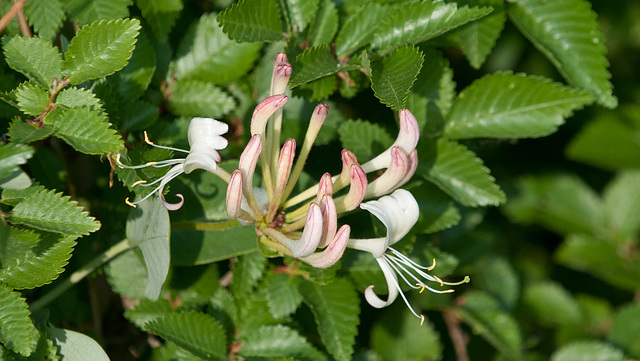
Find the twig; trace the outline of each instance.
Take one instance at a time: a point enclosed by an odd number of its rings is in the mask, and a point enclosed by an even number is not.
[[[466,347],[468,339],[460,327],[459,319],[453,310],[446,309],[442,311],[444,320],[447,326],[448,332],[453,344],[457,357],[457,361],[469,361]]]
[[[18,0],[20,1],[14,3],[11,8],[0,20],[0,32],[2,32],[12,18],[21,10],[24,5],[28,0]]]
[[[30,28],[25,16],[23,9],[22,8],[18,11],[17,16],[22,35],[25,36],[32,37],[33,35]]]

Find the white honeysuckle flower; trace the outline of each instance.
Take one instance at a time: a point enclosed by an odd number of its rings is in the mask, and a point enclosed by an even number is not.
[[[178,203],[170,203],[165,201],[162,194],[165,185],[173,179],[183,173],[188,174],[197,169],[202,169],[215,174],[228,181],[230,175],[216,166],[222,160],[218,151],[227,147],[228,141],[222,135],[228,131],[228,125],[215,119],[196,117],[191,120],[188,129],[188,138],[190,150],[176,148],[157,145],[149,140],[146,131],[144,134],[146,143],[154,147],[180,152],[187,153],[187,157],[147,163],[143,165],[131,166],[122,164],[119,153],[116,158],[116,164],[122,168],[133,169],[138,169],[151,166],[158,168],[172,166],[162,177],[150,183],[139,181],[131,185],[152,186],[160,183],[152,192],[136,202],[130,202],[127,197],[126,203],[134,207],[154,194],[158,193],[165,208],[172,210],[177,210],[184,204],[184,197],[180,194],[175,195],[181,199]]]
[[[347,246],[359,250],[370,252],[378,263],[386,279],[388,291],[388,295],[386,300],[381,299],[373,290],[374,286],[369,286],[365,291],[365,298],[370,305],[376,308],[383,308],[393,303],[399,293],[414,316],[421,320],[421,325],[425,317],[416,313],[411,306],[405,296],[398,281],[398,274],[409,287],[422,290],[427,289],[436,293],[446,293],[453,292],[453,289],[439,290],[427,286],[426,282],[434,282],[442,285],[456,285],[469,282],[469,278],[465,277],[463,281],[455,283],[445,282],[436,276],[431,275],[426,272],[435,269],[435,258],[430,268],[420,265],[390,246],[402,239],[411,229],[418,219],[419,215],[419,206],[411,193],[402,189],[398,189],[388,196],[383,196],[379,200],[363,203],[360,207],[371,212],[387,227],[387,235],[383,237],[370,239],[349,239]]]

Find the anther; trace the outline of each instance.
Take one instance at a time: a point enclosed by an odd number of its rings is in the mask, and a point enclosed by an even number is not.
[[[130,206],[134,208],[136,208],[136,205],[134,204],[129,201],[129,197],[128,196],[125,200],[125,203]]]
[[[426,286],[424,284],[420,283],[416,283],[416,285],[421,287],[421,291],[420,289],[419,293],[422,293],[424,290]]]
[[[154,145],[154,143],[149,140],[148,135],[146,131],[144,131],[144,134],[145,142],[150,145]]]
[[[427,268],[427,271],[429,271],[433,270],[436,266],[436,258],[433,258],[433,262],[431,266]]]
[[[132,188],[139,184],[142,184],[148,182],[145,180],[141,180],[134,182],[131,186]]]
[[[434,278],[439,282],[441,286],[444,286],[444,282],[438,277],[434,275],[433,278]]]
[[[421,320],[420,325],[421,327],[423,324],[425,319],[424,315],[420,315]]]

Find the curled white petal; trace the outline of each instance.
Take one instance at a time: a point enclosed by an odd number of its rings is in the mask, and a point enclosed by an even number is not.
[[[399,289],[397,277],[394,271],[383,257],[377,258],[376,259],[384,275],[387,282],[388,290],[388,296],[386,301],[381,299],[373,290],[374,286],[372,285],[366,288],[364,293],[366,301],[373,307],[378,308],[382,308],[387,306],[394,302],[398,295]]]

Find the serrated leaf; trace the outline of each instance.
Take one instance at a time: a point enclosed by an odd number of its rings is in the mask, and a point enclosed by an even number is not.
[[[330,0],[321,0],[318,10],[311,22],[308,33],[307,38],[311,48],[330,44],[338,28],[338,13],[335,4]]]
[[[182,0],[136,0],[136,4],[141,11],[142,15],[151,28],[154,35],[158,40],[162,41],[166,40],[167,36],[170,32],[183,8],[183,4]]]
[[[78,84],[88,80],[104,77],[112,74],[126,66],[132,54],[140,28],[140,22],[136,19],[123,19],[119,20],[104,20],[87,25],[81,28],[72,39],[65,56],[65,60],[62,65],[63,74],[67,76],[71,85]]]
[[[64,8],[70,18],[76,22],[81,26],[91,23],[95,21],[117,19],[124,18],[129,16],[128,6],[132,4],[133,0],[62,0]]]
[[[474,82],[462,91],[455,100],[445,131],[450,138],[459,139],[486,137],[516,138],[545,136],[554,132],[564,119],[593,100],[591,94],[569,88],[540,77],[502,72],[486,76]]]
[[[62,56],[50,41],[34,37],[14,37],[12,38],[3,38],[3,49],[7,64],[13,69],[23,74],[29,79],[34,81],[46,88],[52,85],[53,78],[62,79]]]
[[[47,189],[44,186],[40,185],[35,181],[31,186],[25,188],[19,189],[5,189],[2,191],[1,198],[2,203],[9,205],[14,206],[21,202],[28,196],[39,191]]]
[[[49,283],[56,279],[63,271],[67,263],[76,244],[75,240],[76,236],[61,237],[57,235],[49,234],[42,239],[37,247],[24,253],[23,255],[6,264],[0,269],[0,282],[1,282],[15,289],[32,289]]]
[[[404,109],[410,91],[423,64],[424,56],[420,50],[412,46],[404,46],[398,48],[390,54],[384,57],[381,62],[371,62],[371,86],[374,91],[376,97],[384,104],[395,110],[399,110]]]
[[[233,277],[231,289],[236,298],[240,297],[244,295],[250,294],[253,288],[262,276],[267,265],[267,260],[263,255],[258,252],[254,252],[239,257],[233,267]]]
[[[464,301],[461,307],[457,308],[457,312],[464,322],[469,324],[472,328],[475,334],[478,334],[503,353],[509,360],[523,360],[521,349],[521,345],[522,341],[520,331],[517,324],[511,315],[501,310],[497,302],[485,293],[479,291],[465,292]]]
[[[32,323],[26,301],[21,297],[19,293],[12,290],[4,285],[0,284],[0,342],[8,349],[21,354],[26,357],[32,353],[36,346],[38,332]]]
[[[605,233],[604,219],[602,202],[598,195],[581,179],[575,176],[559,174],[560,175],[524,178],[519,181],[517,187],[518,193],[505,208],[505,213],[515,222],[537,223],[560,234],[590,234],[597,235]]]
[[[61,4],[59,0],[29,0],[24,7],[24,13],[30,25],[34,27],[35,32],[41,37],[47,39],[53,39],[62,26],[65,15]]]
[[[640,230],[640,220],[637,216],[640,212],[640,189],[638,186],[640,183],[640,171],[636,170],[626,170],[618,174],[611,183],[607,185],[603,195],[605,214],[608,226],[616,239],[624,242],[632,239]]]
[[[578,324],[581,320],[582,316],[578,303],[565,288],[558,284],[547,281],[537,282],[524,288],[522,299],[523,305],[531,311],[537,322],[544,326],[553,327],[564,325]]]
[[[414,227],[415,229],[425,233],[434,233],[451,227],[457,224],[460,220],[461,216],[452,199],[442,191],[430,182],[420,181],[416,185],[407,188],[414,196],[418,202],[420,210],[420,215],[418,221]]]
[[[159,118],[160,112],[159,108],[142,100],[137,100],[137,99],[130,102],[123,112],[122,117],[122,123],[120,127],[123,132],[140,131],[147,129]]]
[[[37,244],[40,238],[39,234],[33,231],[16,227],[14,227],[0,223],[0,265],[4,266],[15,262]]]
[[[327,98],[335,92],[336,88],[336,76],[330,75],[303,84],[294,89],[293,92],[294,96],[306,98],[310,101],[319,101]]]
[[[338,59],[340,59],[351,54],[371,41],[374,33],[379,25],[381,20],[389,10],[388,7],[374,3],[362,7],[360,11],[350,16],[341,28],[336,38],[335,45],[335,53]]]
[[[49,103],[49,92],[45,89],[35,84],[27,82],[20,85],[16,90],[16,97],[20,110],[29,115],[37,116],[43,113]]]
[[[156,69],[156,53],[148,37],[142,31],[137,40],[136,45],[128,64],[118,73],[119,81],[119,87],[122,97],[128,99],[135,99],[140,97],[146,91],[150,84]]]
[[[193,353],[193,354],[208,360],[222,360],[226,359],[226,336],[222,327],[215,319],[208,315],[193,311],[187,312],[173,313],[151,321],[146,324],[146,328],[151,332],[158,335],[168,341],[173,342]]]
[[[609,341],[619,346],[629,355],[634,358],[640,358],[640,345],[637,341],[637,337],[640,330],[640,305],[636,304],[632,304],[621,308],[618,313],[614,316],[611,326],[610,332],[608,336]]]
[[[557,250],[554,256],[557,262],[567,267],[580,271],[586,272],[611,284],[617,287],[631,291],[634,291],[640,288],[640,261],[631,254],[630,248],[622,249],[611,242],[598,239],[583,235],[572,235],[567,237]]]
[[[65,110],[57,107],[45,116],[44,121],[45,124],[55,129],[55,135],[63,139],[78,151],[89,154],[99,154],[111,152],[116,152],[124,147],[123,140],[110,125],[105,115],[98,110],[93,110],[88,107],[78,107]]]
[[[384,360],[410,360],[415,361],[419,360],[432,361],[440,360],[442,357],[443,347],[438,334],[433,325],[428,319],[422,324],[409,312],[405,309],[403,304],[400,307],[396,305],[383,315],[381,322],[376,322],[371,331],[371,338],[370,343],[372,346]]]
[[[459,8],[455,3],[433,2],[422,2],[398,7],[389,12],[388,16],[384,17],[375,32],[371,47],[377,50],[384,50],[404,44],[414,44],[428,40],[469,22],[480,18],[490,13],[492,9],[488,7],[474,7],[470,8],[466,6]]]
[[[359,160],[362,163],[387,149],[393,143],[393,139],[383,128],[376,124],[360,120],[349,120],[342,123],[338,129],[338,133],[343,147],[353,152]]]
[[[609,63],[605,56],[607,50],[604,43],[604,38],[600,30],[600,26],[596,19],[596,13],[592,11],[590,2],[583,0],[540,1],[536,0],[519,0],[509,3],[508,12],[510,18],[525,36],[555,65],[558,70],[571,84],[588,90],[595,94],[599,104],[612,108],[617,107],[617,100],[612,94],[611,75],[608,70]]]
[[[277,325],[273,326],[263,326],[257,329],[248,330],[241,338],[243,346],[237,354],[247,357],[255,356],[260,357],[274,357],[291,356],[299,360],[325,360],[325,357],[318,351],[310,345],[306,339],[294,330],[282,325]]]
[[[338,279],[324,286],[307,281],[300,283],[299,289],[307,305],[311,308],[322,340],[329,353],[337,360],[350,360],[354,350],[355,338],[358,332],[357,327],[359,323],[359,297],[348,280],[344,279]]]
[[[69,330],[52,327],[47,327],[47,332],[55,341],[58,353],[65,361],[83,361],[87,360],[98,361],[109,361],[109,358],[106,353],[98,343],[92,338],[81,333]]]
[[[436,185],[455,200],[463,205],[470,207],[497,205],[505,202],[506,198],[504,194],[490,174],[488,169],[484,166],[482,160],[476,157],[475,154],[460,144],[442,139],[438,139],[435,144],[423,142],[419,152],[421,159],[418,169],[418,173]]]
[[[126,229],[126,235],[131,246],[138,246],[142,252],[147,270],[147,284],[144,295],[148,298],[154,300],[158,298],[169,271],[170,259],[170,248],[169,244],[170,222],[167,209],[163,207],[160,197],[154,197],[139,204],[136,208],[132,209],[127,220]]]
[[[499,0],[458,0],[457,3],[472,6],[489,6],[494,10],[488,15],[478,20],[464,25],[452,33],[451,36],[461,49],[472,66],[476,69],[480,68],[495,45],[504,27],[506,20],[506,15],[503,1]]]
[[[56,97],[55,102],[56,106],[67,107],[65,108],[87,107],[93,110],[103,110],[100,101],[95,94],[88,90],[74,87],[63,89]]]
[[[628,168],[640,168],[640,145],[636,140],[640,133],[640,123],[637,119],[638,107],[631,105],[625,105],[616,110],[600,114],[587,124],[572,140],[566,149],[567,158],[608,170],[614,170]]]
[[[171,93],[168,106],[170,111],[176,115],[187,116],[201,116],[215,118],[219,118],[226,114],[235,108],[235,103],[234,98],[212,83],[196,80],[178,81],[168,89]]]
[[[232,39],[242,42],[252,42],[259,41],[280,40],[283,36],[280,9],[277,3],[269,0],[240,0],[235,4],[228,8],[218,15],[218,19],[225,33]]]
[[[610,344],[595,340],[589,340],[587,341],[576,341],[561,347],[554,352],[551,356],[550,361],[572,361],[576,360],[587,361],[624,361],[624,353]]]
[[[215,84],[224,84],[238,79],[249,71],[259,55],[260,43],[239,43],[230,39],[223,31],[214,14],[205,14],[190,27],[181,43],[176,56],[175,65],[175,72],[179,79],[196,79],[206,81]]]
[[[49,136],[53,133],[53,128],[44,126],[46,127],[38,128],[37,124],[32,125],[19,118],[14,118],[9,125],[9,138],[11,138],[11,141],[17,143],[29,143],[38,140],[43,139]]]
[[[314,16],[316,16],[319,0],[285,0],[285,2],[290,21],[292,25],[297,27],[298,31],[303,31],[309,23]]]
[[[298,308],[302,301],[302,296],[296,287],[298,279],[286,274],[281,273],[274,275],[267,280],[266,289],[266,298],[270,311],[277,319],[292,314]]]
[[[339,71],[339,65],[331,53],[331,48],[325,45],[315,48],[307,49],[304,52],[297,56],[293,66],[293,71],[289,85],[292,88],[296,87],[300,85],[320,78],[335,73]]]
[[[34,149],[30,146],[24,144],[14,143],[10,143],[6,144],[0,143],[0,179],[7,177],[20,165],[25,163],[34,155]]]
[[[41,230],[72,235],[86,235],[100,228],[100,223],[88,215],[75,201],[70,201],[70,196],[65,196],[52,190],[39,190],[30,194],[14,207],[9,218],[11,223],[29,226]]]
[[[479,267],[478,271],[473,277],[473,282],[478,288],[482,289],[498,300],[504,309],[511,310],[519,299],[521,287],[519,277],[511,263],[503,256],[494,255],[486,259]],[[501,280],[498,282],[495,280]]]
[[[173,308],[167,299],[159,299],[156,301],[152,301],[147,299],[143,299],[133,308],[125,311],[124,316],[138,327],[143,329],[146,323],[165,316],[173,311]]]

